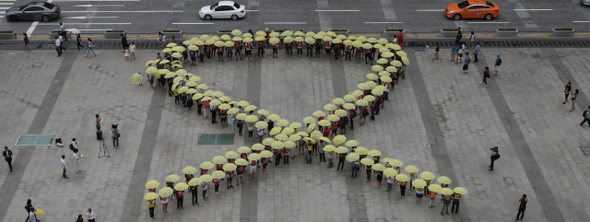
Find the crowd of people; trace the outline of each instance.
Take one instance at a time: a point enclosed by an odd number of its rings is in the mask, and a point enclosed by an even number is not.
[[[180,176],[173,174],[166,177],[166,186],[158,191],[159,181],[153,180],[145,184],[149,192],[143,197],[149,204],[149,215],[153,219],[156,200],[160,200],[164,214],[168,214],[168,202],[176,197],[178,210],[184,209],[184,190],[190,191],[192,204],[197,206],[199,185],[203,200],[207,201],[209,186],[213,182],[215,195],[220,195],[221,180],[225,180],[227,189],[234,189],[234,177],[236,186],[244,185],[245,176],[250,180],[256,179],[257,168],[262,168],[262,175],[266,174],[267,167],[273,160],[276,168],[287,165],[299,156],[303,157],[307,164],[312,164],[314,157],[319,157],[319,162],[326,162],[328,169],[332,169],[337,158],[337,172],[344,172],[344,166],[347,161],[352,169],[351,178],[357,178],[359,169],[366,171],[367,184],[373,175],[377,179],[377,188],[381,188],[382,180],[386,180],[388,193],[393,193],[393,186],[400,186],[400,198],[405,198],[405,193],[408,189],[416,193],[416,204],[420,204],[424,194],[431,200],[428,207],[432,208],[437,195],[442,194],[441,200],[443,204],[441,215],[448,214],[448,206],[453,203],[451,212],[458,213],[460,196],[468,192],[463,188],[448,189],[451,179],[441,176],[436,179],[440,184],[434,184],[435,175],[427,171],[418,174],[419,169],[411,164],[403,168],[409,175],[400,172],[404,162],[397,159],[383,158],[380,151],[367,149],[354,140],[347,140],[344,135],[347,128],[354,131],[354,120],[358,117],[360,126],[365,125],[367,117],[374,122],[400,78],[404,79],[409,61],[405,52],[401,51],[402,46],[383,39],[338,35],[333,32],[274,32],[264,31],[243,33],[239,30],[233,30],[231,35],[214,36],[204,35],[180,43],[173,42],[166,44],[165,36],[161,34],[159,39],[164,57],[158,52],[157,59],[146,62],[148,82],[153,90],[155,84],[175,100],[175,105],[185,107],[191,113],[195,104],[197,115],[223,127],[230,127],[241,136],[247,129],[250,142],[257,139],[258,143],[225,153],[201,164],[199,170],[191,166],[184,168],[185,182],[179,182]],[[324,106],[325,111],[319,110],[304,118],[305,128],[301,122],[291,122],[245,101],[233,101],[221,91],[209,90],[209,86],[198,82],[202,79],[182,68],[190,59],[190,66],[197,66],[197,58],[201,63],[217,58],[218,62],[252,58],[252,49],[257,48],[257,57],[263,57],[268,43],[273,50],[273,58],[278,58],[280,50],[285,49],[286,56],[293,56],[292,47],[297,48],[297,56],[302,56],[305,47],[307,57],[342,58],[352,61],[352,55],[357,63],[364,59],[375,73],[367,74],[368,81],[358,84],[358,89]],[[142,76],[137,72],[132,78],[133,82],[142,86]]]

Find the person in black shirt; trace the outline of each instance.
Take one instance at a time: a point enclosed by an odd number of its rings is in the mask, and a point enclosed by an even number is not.
[[[563,103],[564,104],[566,104],[567,101],[571,91],[572,91],[571,82],[568,82],[565,87],[564,91],[565,95],[565,99]]]
[[[493,171],[494,164],[494,160],[495,161],[500,158],[500,155],[498,151],[498,147],[497,146],[489,149],[493,151],[491,157],[490,155],[491,160],[491,163],[489,167],[489,171]]]
[[[3,151],[3,155],[5,159],[5,160],[8,164],[10,171],[11,173],[13,169],[12,164],[12,155],[13,155],[12,151],[8,149],[9,148],[5,146],[5,150]]]
[[[523,195],[519,200],[520,203],[517,215],[515,221],[518,221],[523,219],[525,210],[526,210],[526,205],[528,201],[526,194],[523,194]]]

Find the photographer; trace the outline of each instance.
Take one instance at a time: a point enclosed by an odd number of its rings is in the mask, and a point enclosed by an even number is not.
[[[111,139],[112,137],[113,142],[113,146],[114,148],[118,148],[119,142],[120,133],[119,133],[117,128],[118,126],[118,124],[112,124],[111,130],[112,134]]]
[[[496,146],[497,147],[493,147],[489,149],[493,152],[492,153],[490,157],[491,159],[491,163],[489,167],[489,171],[493,171],[494,164],[494,160],[495,161],[500,158],[500,155],[498,151],[498,147]]]

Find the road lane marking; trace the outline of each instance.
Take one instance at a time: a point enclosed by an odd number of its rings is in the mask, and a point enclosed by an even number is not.
[[[0,3],[0,5],[14,5],[14,3]]]
[[[398,24],[403,22],[363,22],[366,24]]]
[[[590,21],[572,21],[575,23],[590,23]]]
[[[257,12],[260,10],[244,10],[247,12]]]
[[[265,22],[265,24],[306,24],[306,22]]]
[[[26,32],[28,35],[31,35],[34,30],[39,23],[39,21],[34,21]]]
[[[16,0],[0,0],[0,2],[16,2]]]
[[[466,23],[477,24],[507,24],[511,22],[468,22]]]
[[[159,11],[62,11],[62,13],[175,13],[184,12],[181,10],[163,10]]]
[[[53,2],[139,2],[139,0],[56,0]]]
[[[71,7],[94,7],[92,6],[99,7],[122,7],[125,5],[123,4],[118,4],[102,5],[97,5],[88,4],[84,5],[74,5]]]
[[[11,8],[9,7],[0,7],[0,10],[5,10]]]
[[[553,9],[512,9],[515,11],[553,11]]]
[[[171,24],[178,25],[212,25],[215,23],[173,23]]]
[[[69,17],[63,17],[63,19],[106,19],[115,18],[113,19],[120,18],[117,16],[73,16]]]
[[[360,10],[314,10],[317,12],[360,12]]]
[[[415,10],[418,12],[442,12],[446,10],[444,9],[424,9],[420,10]]]
[[[130,25],[133,23],[62,23],[65,25]],[[56,27],[60,25],[60,23],[41,23],[37,25],[50,26],[56,26]]]

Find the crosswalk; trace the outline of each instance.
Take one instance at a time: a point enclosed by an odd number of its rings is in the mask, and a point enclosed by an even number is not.
[[[2,22],[2,18],[3,19],[7,9],[13,6],[16,1],[17,0],[0,0],[0,22]]]

